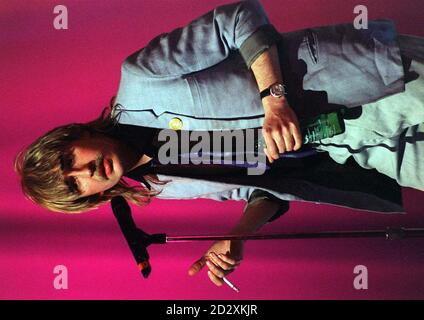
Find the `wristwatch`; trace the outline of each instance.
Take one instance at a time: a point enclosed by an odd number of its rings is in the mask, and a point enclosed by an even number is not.
[[[286,90],[285,85],[277,82],[273,84],[266,89],[260,92],[260,96],[262,100],[265,97],[270,95],[277,98],[280,98],[286,95]]]

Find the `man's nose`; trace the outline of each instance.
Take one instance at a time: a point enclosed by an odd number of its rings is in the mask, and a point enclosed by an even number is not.
[[[93,167],[91,164],[88,164],[77,168],[73,168],[67,172],[66,176],[72,176],[85,177],[89,177],[93,176],[94,172]]]

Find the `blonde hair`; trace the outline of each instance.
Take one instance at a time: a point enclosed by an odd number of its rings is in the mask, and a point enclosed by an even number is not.
[[[113,107],[115,97],[112,97],[109,107],[104,108],[99,118],[87,123],[74,123],[54,128],[39,138],[16,155],[14,164],[15,170],[20,177],[21,187],[26,197],[32,201],[51,211],[67,213],[78,213],[98,208],[102,204],[109,202],[112,198],[119,195],[138,205],[147,205],[155,195],[161,192],[154,189],[150,190],[142,186],[131,186],[122,178],[115,186],[105,191],[102,195],[98,194],[84,197],[80,197],[77,192],[70,191],[64,180],[61,168],[61,157],[71,142],[80,138],[85,132],[106,134],[117,124],[116,117],[111,116],[112,112],[106,115],[107,111]],[[158,184],[165,184],[151,175],[144,176],[146,181]]]

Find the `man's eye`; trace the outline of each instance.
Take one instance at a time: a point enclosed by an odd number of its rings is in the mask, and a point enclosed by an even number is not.
[[[81,193],[81,191],[79,187],[79,183],[77,178],[74,177],[73,182],[74,187],[76,192]]]
[[[79,187],[78,186],[78,182],[76,178],[75,177],[71,177],[67,180],[67,184],[70,189],[71,192],[75,192],[80,193]]]
[[[72,146],[71,148],[64,150],[60,158],[60,165],[62,170],[67,171],[73,168],[74,164],[74,149]]]
[[[74,159],[73,155],[65,155],[61,160],[61,166],[62,170],[71,170],[73,168],[74,164]]]
[[[68,157],[67,160],[67,168],[69,169],[73,168],[74,164],[74,159],[73,155],[72,155]]]

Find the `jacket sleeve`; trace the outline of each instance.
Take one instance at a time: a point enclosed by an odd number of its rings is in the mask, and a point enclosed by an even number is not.
[[[219,201],[234,200],[238,201],[243,200],[247,201],[245,207],[244,205],[243,214],[245,214],[250,206],[259,201],[268,200],[276,202],[280,205],[279,206],[273,215],[268,221],[267,223],[271,222],[275,220],[281,216],[289,210],[289,201],[283,200],[264,190],[251,187],[242,187],[238,188],[219,193],[210,194],[202,198],[206,198],[213,199]]]
[[[151,77],[179,76],[208,68],[224,60],[230,55],[231,51],[238,50],[249,68],[260,53],[268,48],[278,40],[280,35],[270,23],[266,14],[259,0],[247,0],[217,7],[213,10],[194,20],[184,27],[178,28],[168,33],[161,34],[149,42],[147,46],[129,56],[126,62],[141,70],[144,75]]]
[[[280,217],[281,216],[289,210],[289,201],[283,200],[262,189],[254,189],[252,193],[251,193],[243,210],[244,215],[250,206],[258,201],[267,200],[273,201],[278,203],[279,205],[278,209],[276,211],[272,217],[268,220],[268,223],[273,221]]]

